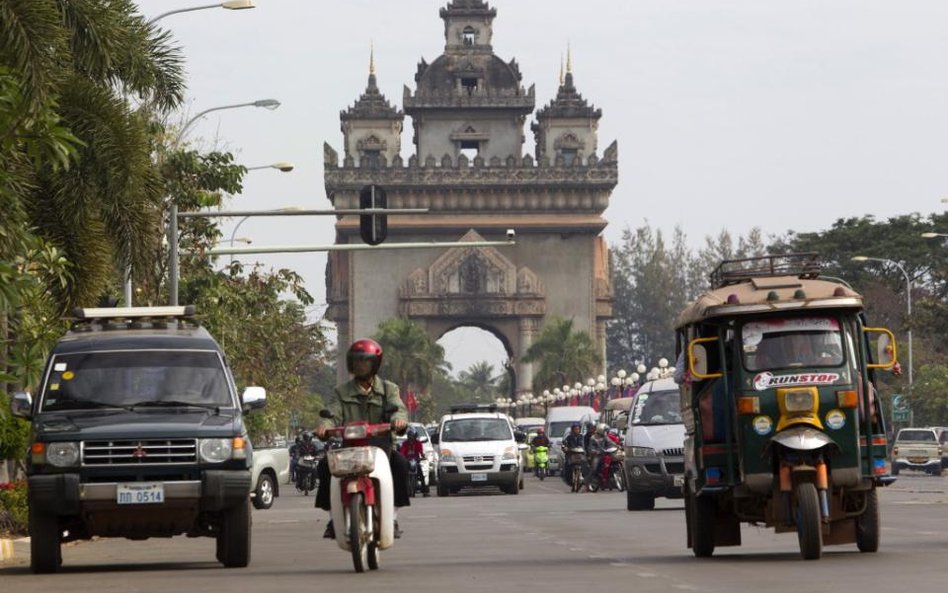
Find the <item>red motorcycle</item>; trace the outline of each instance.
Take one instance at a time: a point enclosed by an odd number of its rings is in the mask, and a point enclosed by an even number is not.
[[[601,488],[604,489],[614,489],[621,492],[625,490],[623,464],[625,455],[623,449],[618,445],[610,441],[603,451],[597,480],[592,480],[589,486],[589,490],[594,492]]]
[[[336,542],[340,548],[351,552],[356,572],[379,569],[380,551],[391,547],[394,542],[394,492],[392,476],[388,457],[383,449],[370,445],[370,438],[388,433],[391,429],[391,423],[370,424],[360,421],[328,430],[327,435],[342,438],[342,447],[327,452],[327,459],[332,477],[330,488],[331,514],[336,530]],[[332,418],[332,413],[324,409],[320,416]]]

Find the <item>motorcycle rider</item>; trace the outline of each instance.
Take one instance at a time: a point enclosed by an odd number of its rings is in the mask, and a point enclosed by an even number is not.
[[[317,446],[313,440],[313,434],[309,431],[304,431],[299,438],[300,438],[300,443],[296,447],[296,465],[294,483],[296,483],[299,490],[299,479],[301,475],[299,471],[298,464],[300,459],[307,455],[313,456],[315,458],[318,452]]]
[[[299,447],[302,442],[302,435],[297,435],[294,440],[294,444],[290,446],[289,450],[290,462],[290,475],[291,483],[296,483],[296,473],[299,456]]]
[[[591,436],[586,450],[589,460],[589,471],[586,477],[587,489],[589,484],[594,480],[600,480],[600,466],[604,450],[610,447],[611,443],[606,435],[607,425],[601,423],[595,426],[594,432]]]
[[[412,460],[419,461],[425,458],[424,448],[422,442],[417,439],[417,433],[414,428],[408,427],[406,434],[407,438],[399,447],[399,453],[409,461],[409,464]],[[422,481],[423,487],[422,491],[424,496],[429,496],[429,487],[423,476]],[[409,492],[416,485],[408,484]]]
[[[619,430],[615,428],[610,428],[606,434],[607,438],[611,441],[617,446],[621,446],[621,439],[620,435]]]
[[[531,447],[535,448],[540,446],[545,447],[549,447],[550,443],[549,438],[546,436],[544,427],[540,427],[537,429],[537,433],[531,441]]]
[[[572,473],[572,468],[570,462],[570,455],[569,450],[573,448],[581,448],[585,450],[584,436],[581,431],[582,428],[580,423],[576,422],[571,424],[570,431],[563,440],[561,446],[564,456],[564,469],[562,473],[562,477],[566,483],[571,485]]]
[[[395,434],[403,434],[407,427],[407,409],[401,399],[398,385],[379,377],[378,372],[382,362],[383,352],[381,346],[372,339],[359,339],[352,343],[346,354],[347,368],[353,379],[335,388],[336,401],[332,407],[335,417],[331,419],[322,419],[316,431],[320,439],[325,439],[327,432],[335,423],[344,424],[360,420],[375,424],[390,420]],[[398,526],[397,508],[411,505],[408,493],[408,462],[393,446],[394,435],[389,434],[373,440],[372,444],[383,449],[388,455],[391,468],[394,494],[395,518],[395,537],[399,538],[402,533]],[[318,485],[315,506],[330,512],[330,473],[325,456],[317,466]],[[334,523],[330,520],[323,535],[326,539],[335,539]],[[389,419],[383,417],[385,406],[393,406],[396,410]]]

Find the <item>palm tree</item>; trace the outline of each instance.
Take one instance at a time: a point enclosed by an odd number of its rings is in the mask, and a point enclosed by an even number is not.
[[[459,373],[458,382],[464,389],[473,395],[474,399],[479,401],[488,400],[492,400],[498,392],[498,381],[499,377],[495,376],[495,372],[493,367],[488,361],[481,361],[470,366],[468,370],[464,370]]]
[[[543,328],[523,359],[524,362],[539,362],[540,368],[534,375],[534,390],[541,386],[557,386],[583,380],[596,372],[601,364],[601,357],[597,351],[591,338],[586,332],[574,332],[573,327],[573,320],[553,317]]]
[[[163,187],[151,159],[154,117],[180,104],[184,89],[181,51],[171,44],[170,34],[147,24],[131,0],[4,0],[0,5],[0,64],[11,74],[21,92],[9,118],[3,118],[0,140],[4,148],[11,144],[20,154],[9,157],[20,165],[17,200],[35,233],[61,249],[76,272],[62,290],[53,290],[63,307],[92,302],[117,277],[116,270],[124,269],[126,263],[147,264],[150,244],[161,239],[156,233]],[[66,130],[74,137],[75,158],[68,172],[30,158],[28,145],[21,142],[30,132],[29,123],[43,117]],[[133,96],[140,106],[130,105]]]
[[[429,337],[422,326],[416,322],[405,318],[392,318],[380,324],[375,338],[383,348],[384,354],[382,375],[389,377],[397,383],[403,391],[413,388],[424,393],[431,386],[436,370],[449,369],[450,365],[444,359],[444,349]]]

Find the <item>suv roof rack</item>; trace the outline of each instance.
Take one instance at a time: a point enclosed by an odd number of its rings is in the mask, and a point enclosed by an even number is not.
[[[195,316],[196,310],[194,305],[180,306],[96,308],[73,308],[73,323],[71,329],[75,331],[92,331],[96,329],[112,330],[131,329],[164,329],[175,328],[189,325],[195,327],[199,325]]]
[[[493,413],[497,412],[497,404],[493,403],[488,404],[486,403],[470,403],[466,404],[455,404],[450,407],[450,414],[469,413]]]
[[[796,276],[802,279],[815,279],[820,275],[821,267],[818,252],[800,252],[802,253],[774,254],[745,258],[723,260],[710,274],[711,288],[715,289],[761,277],[788,276]]]

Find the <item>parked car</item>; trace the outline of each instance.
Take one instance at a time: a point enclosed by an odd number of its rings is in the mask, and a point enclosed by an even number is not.
[[[685,429],[680,411],[680,397],[678,387],[670,377],[647,382],[638,390],[630,409],[630,418],[624,441],[628,510],[645,510],[654,508],[656,497],[683,498],[684,470],[683,452]]]

